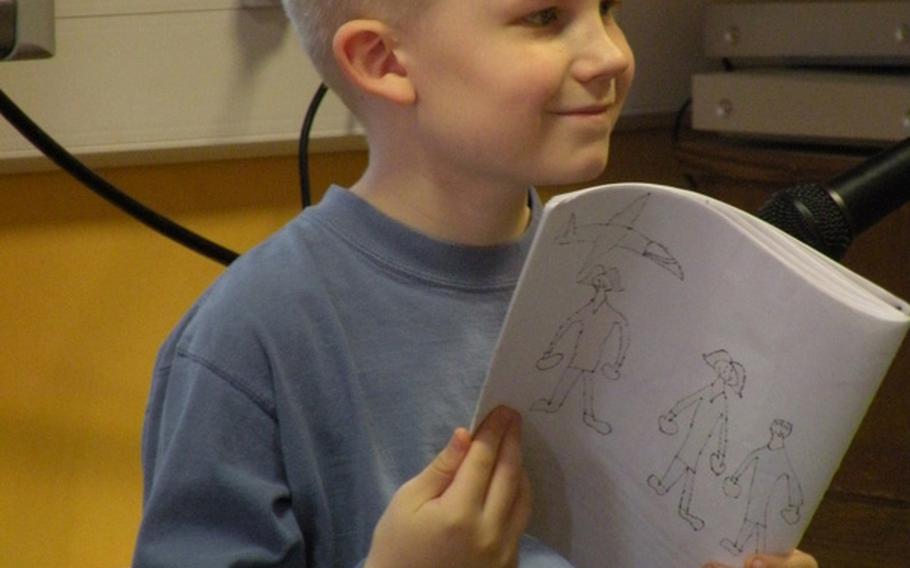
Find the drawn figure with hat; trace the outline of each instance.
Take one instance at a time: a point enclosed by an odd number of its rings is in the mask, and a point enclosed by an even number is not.
[[[537,363],[537,368],[545,371],[559,366],[567,356],[556,349],[563,342],[568,342],[568,361],[557,384],[548,398],[542,398],[532,403],[531,410],[555,413],[562,407],[571,391],[581,381],[582,387],[584,424],[603,435],[609,434],[612,429],[610,424],[596,415],[594,408],[594,382],[598,377],[617,381],[629,344],[628,323],[626,317],[609,303],[608,293],[621,290],[619,271],[615,268],[607,269],[597,264],[592,266],[579,278],[578,283],[591,286],[594,290],[591,300],[569,317],[560,325],[548,347]]]
[[[725,348],[703,355],[704,361],[715,371],[716,379],[706,386],[680,400],[666,413],[659,417],[659,430],[664,434],[672,436],[679,432],[678,419],[682,413],[689,411],[688,428],[681,446],[662,477],[651,474],[646,482],[659,495],[664,495],[682,479],[682,487],[677,513],[697,532],[704,527],[704,520],[690,512],[695,481],[703,453],[712,441],[716,439],[716,450],[710,454],[710,468],[717,477],[724,472],[727,443],[728,413],[728,393],[734,393],[741,399],[746,377],[744,367],[732,358]]]

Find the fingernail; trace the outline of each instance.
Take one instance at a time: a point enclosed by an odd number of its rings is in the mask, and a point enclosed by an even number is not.
[[[766,568],[766,564],[763,560],[759,559],[754,559],[751,564],[749,568]]]

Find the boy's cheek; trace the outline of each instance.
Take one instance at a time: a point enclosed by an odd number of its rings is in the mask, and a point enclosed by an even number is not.
[[[513,67],[499,74],[496,81],[502,88],[498,91],[503,94],[507,93],[511,103],[526,105],[533,103],[544,104],[558,96],[562,87],[562,81],[564,74],[552,64],[544,59],[540,58],[524,62],[518,67]]]

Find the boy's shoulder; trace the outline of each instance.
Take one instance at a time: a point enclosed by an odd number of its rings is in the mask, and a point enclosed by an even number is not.
[[[262,348],[305,330],[307,306],[318,306],[325,298],[325,291],[319,277],[319,262],[308,253],[307,244],[300,234],[303,219],[296,218],[286,226],[240,257],[200,295],[168,337],[159,354],[159,367],[175,356],[191,357],[214,367],[229,369],[243,369],[251,375],[263,372],[269,366]]]
[[[299,214],[265,240],[242,255],[206,290],[188,311],[168,340],[174,351],[230,361],[235,366],[256,358],[254,351],[265,346],[285,346],[293,342],[308,344],[306,334],[320,333],[324,326],[320,322],[333,319],[331,312],[342,287],[352,286],[372,273],[362,265],[362,255],[346,239],[354,224],[363,222],[355,201],[344,189],[334,188],[320,203]]]

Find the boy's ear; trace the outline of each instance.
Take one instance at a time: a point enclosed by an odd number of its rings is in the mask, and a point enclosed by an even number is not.
[[[396,55],[397,41],[392,29],[381,22],[374,20],[353,20],[345,23],[336,32],[333,42],[333,52],[337,63],[343,74],[356,86],[366,92],[398,104],[412,104],[417,96],[406,69]]]

